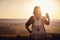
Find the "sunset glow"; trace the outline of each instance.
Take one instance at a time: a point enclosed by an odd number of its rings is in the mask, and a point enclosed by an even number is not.
[[[46,12],[47,13],[51,16],[53,15],[57,8],[58,7],[54,5],[57,5],[55,4],[51,1],[45,0],[46,1],[42,0],[38,0],[40,1],[36,1],[32,4],[33,6],[33,7],[38,6],[40,6],[41,10],[43,16],[45,16]],[[30,10],[32,10],[32,7],[31,8],[30,6]]]
[[[10,18],[23,19],[27,19],[31,16],[33,15],[33,10],[35,6],[40,6],[41,10],[43,16],[45,16],[46,13],[48,13],[51,19],[58,19],[56,18],[60,19],[60,10],[59,12],[60,8],[60,1],[58,0],[24,0],[26,1],[22,0],[7,0],[9,1],[5,0],[1,0],[0,3],[0,18],[6,18],[10,19]]]

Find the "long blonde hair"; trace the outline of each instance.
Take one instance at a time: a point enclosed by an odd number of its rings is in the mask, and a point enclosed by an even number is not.
[[[40,10],[40,7],[39,6],[35,6],[33,12],[34,15],[35,13],[35,9],[39,8]]]

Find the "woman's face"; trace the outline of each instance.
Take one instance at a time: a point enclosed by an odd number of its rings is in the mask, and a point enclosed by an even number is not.
[[[34,11],[34,16],[38,19],[39,19],[41,15],[41,11],[40,8],[36,8]]]

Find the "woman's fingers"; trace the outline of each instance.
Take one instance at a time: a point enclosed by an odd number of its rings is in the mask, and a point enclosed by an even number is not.
[[[46,14],[46,18],[49,18],[49,16],[47,12]]]

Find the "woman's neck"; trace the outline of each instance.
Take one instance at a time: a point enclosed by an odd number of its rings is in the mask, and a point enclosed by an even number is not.
[[[40,17],[36,17],[35,16],[36,20],[40,20]]]

